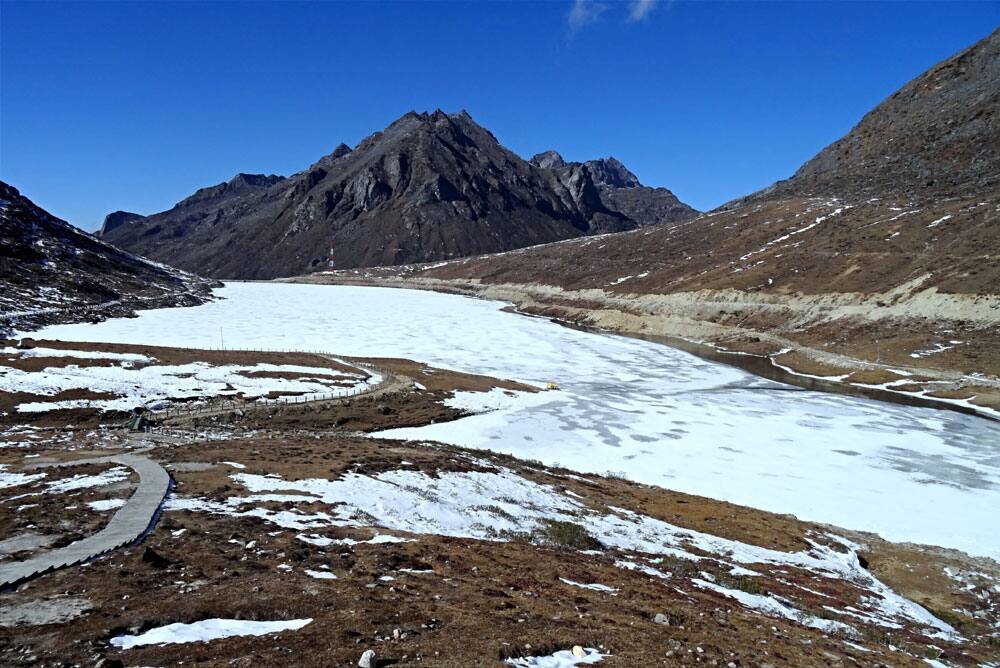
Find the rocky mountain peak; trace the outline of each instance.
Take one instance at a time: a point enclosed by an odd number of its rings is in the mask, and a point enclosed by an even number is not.
[[[333,163],[343,157],[352,153],[352,149],[344,143],[340,143],[330,154],[324,156],[310,167],[311,170],[319,168],[320,169],[329,169]]]
[[[111,213],[106,216],[104,220],[98,236],[102,236],[115,229],[123,225],[135,222],[145,218],[140,214],[120,210]]]
[[[283,180],[283,177],[273,175],[238,173],[226,184],[231,188],[255,187],[271,185],[276,182]]]
[[[537,154],[531,158],[529,162],[539,168],[548,169],[565,167],[566,163],[561,154],[554,150],[549,150]]]
[[[180,203],[188,205],[208,200],[214,200],[224,197],[232,196],[269,187],[284,180],[285,177],[274,175],[239,173],[226,182],[200,189]]]
[[[636,175],[626,168],[620,161],[613,157],[584,162],[589,169],[596,183],[619,188],[634,188],[642,185]]]

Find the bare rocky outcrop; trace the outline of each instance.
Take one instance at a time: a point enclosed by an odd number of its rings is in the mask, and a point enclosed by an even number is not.
[[[106,216],[100,230],[96,236],[103,236],[111,231],[124,225],[144,220],[144,216],[138,213],[123,211],[119,210],[111,213]]]
[[[660,187],[648,187],[641,184],[638,178],[619,161],[613,157],[582,162],[566,162],[558,152],[551,150],[533,156],[530,162],[539,168],[553,171],[561,182],[575,197],[579,205],[587,206],[599,201],[601,206],[628,216],[640,226],[678,222],[691,219],[699,215],[696,210],[680,201],[670,190]]]

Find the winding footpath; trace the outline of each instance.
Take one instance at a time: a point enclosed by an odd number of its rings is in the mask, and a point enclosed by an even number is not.
[[[66,546],[45,552],[23,561],[0,565],[0,589],[12,587],[52,571],[83,563],[108,552],[136,542],[154,525],[163,502],[170,489],[170,476],[162,466],[153,460],[140,454],[141,450],[133,453],[39,465],[38,468],[88,464],[112,463],[127,466],[138,473],[140,480],[136,490],[105,527],[97,533]],[[412,380],[398,374],[379,369],[381,377],[378,382],[358,392],[296,403],[325,404],[337,404],[362,396],[376,398],[385,394],[401,391],[412,386]],[[249,402],[239,406],[235,404],[218,407],[203,407],[170,415],[167,419],[179,420],[221,415],[240,409],[266,408],[287,402],[276,402],[260,405]],[[338,362],[343,360],[327,355],[323,355]],[[373,370],[369,365],[357,365]]]
[[[107,525],[97,533],[66,546],[49,551],[23,561],[0,565],[0,588],[14,587],[23,582],[52,571],[82,563],[110,551],[132,543],[139,539],[154,523],[161,505],[170,488],[170,478],[165,469],[152,459],[136,454],[123,454],[62,463],[55,466],[62,466],[86,463],[112,463],[126,466],[137,472],[140,479],[136,490],[125,504],[115,514]]]

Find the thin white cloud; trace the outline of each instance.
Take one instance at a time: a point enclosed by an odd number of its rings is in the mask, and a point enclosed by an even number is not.
[[[630,21],[636,22],[644,20],[652,11],[658,3],[658,0],[634,0],[630,3],[629,16]]]
[[[607,8],[606,4],[592,0],[574,0],[573,4],[567,16],[567,21],[571,30],[578,30],[584,26],[597,21]]]

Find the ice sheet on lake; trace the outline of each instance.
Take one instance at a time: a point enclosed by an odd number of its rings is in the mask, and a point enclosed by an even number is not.
[[[1000,532],[995,531],[995,510],[1000,501],[1000,424],[953,412],[887,404],[855,397],[799,391],[655,343],[572,330],[541,319],[502,312],[502,303],[412,290],[284,284],[236,283],[217,291],[224,299],[196,307],[139,312],[139,318],[49,327],[34,336],[70,340],[214,347],[222,327],[227,344],[244,348],[290,348],[334,350],[343,355],[410,358],[441,367],[538,383],[557,382],[561,390],[521,396],[510,408],[397,434],[490,449],[588,472],[620,471],[633,480],[876,533],[891,539],[942,545],[1000,558]]]

